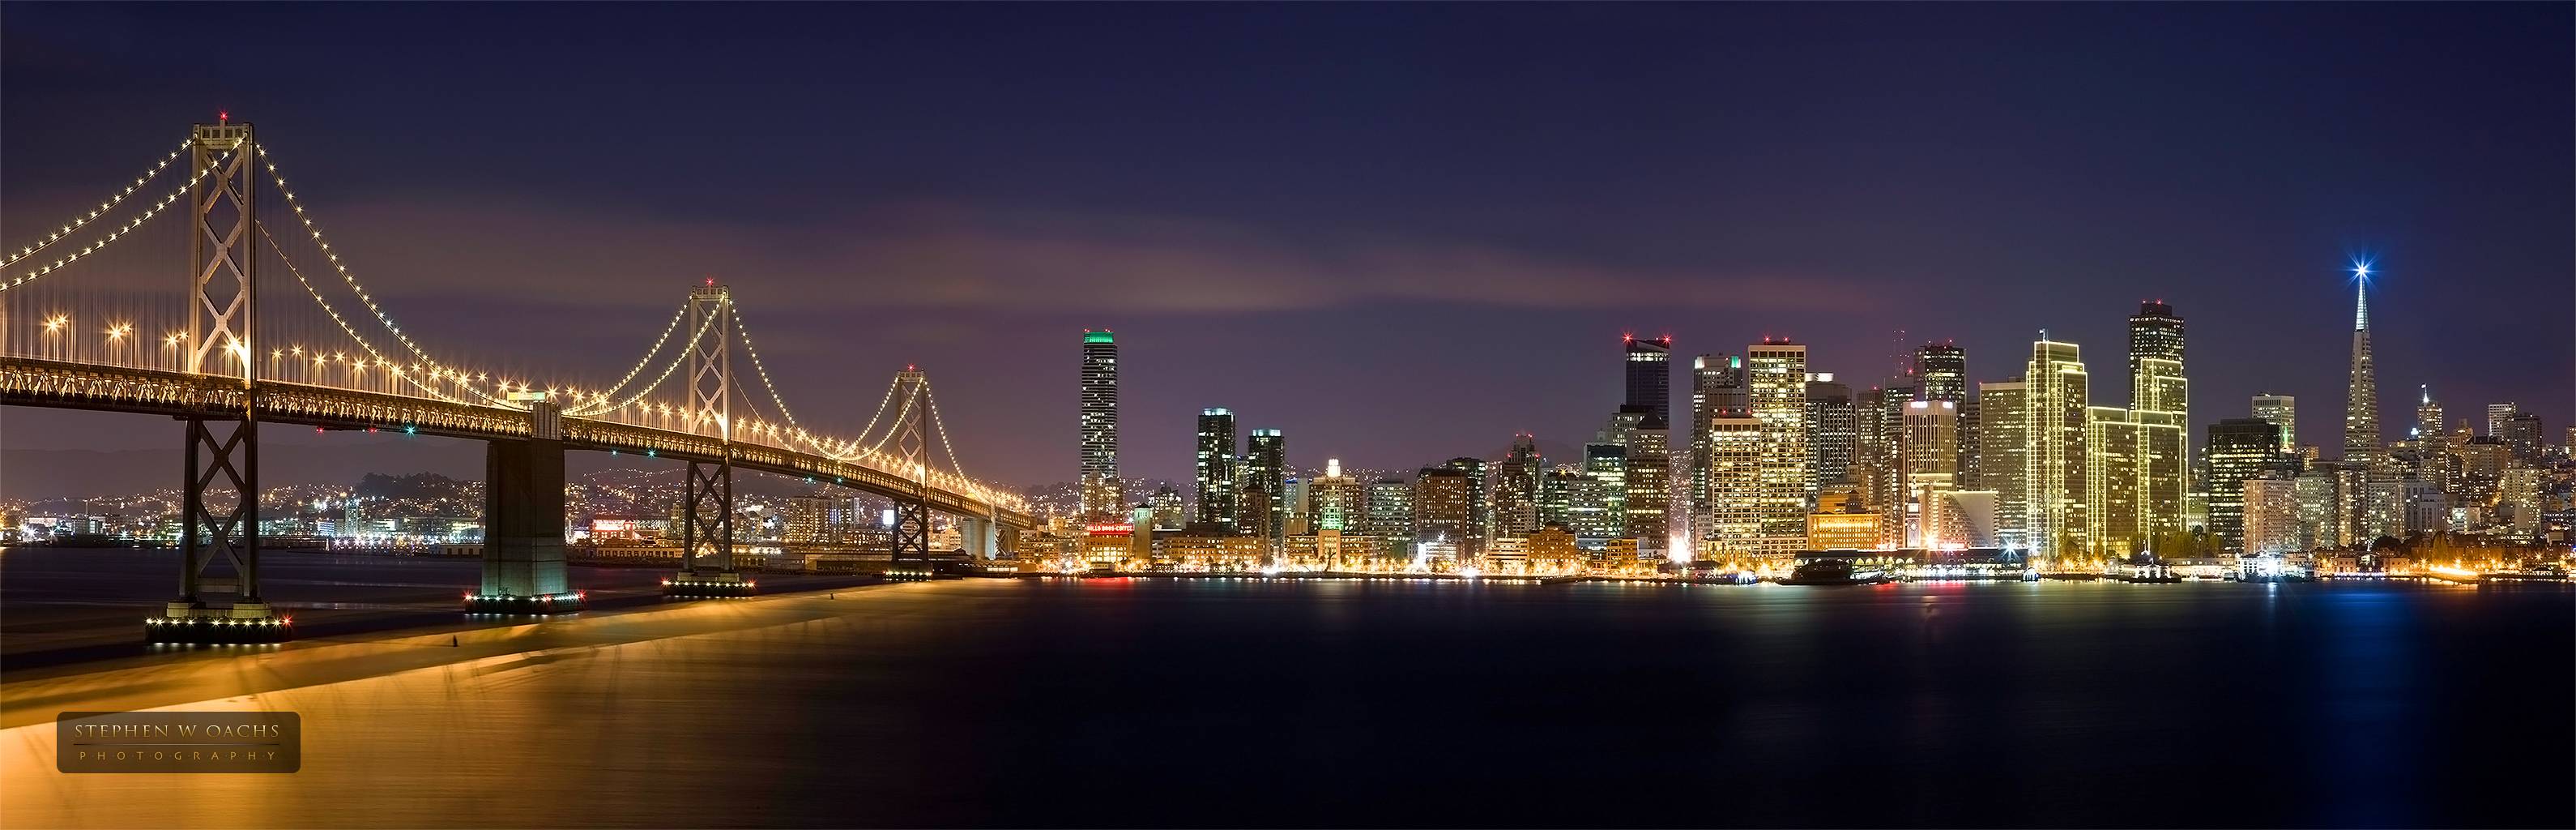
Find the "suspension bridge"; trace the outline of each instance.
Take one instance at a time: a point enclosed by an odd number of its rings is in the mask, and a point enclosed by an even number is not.
[[[929,577],[931,513],[950,515],[972,559],[1008,552],[1033,521],[1022,499],[969,477],[959,465],[926,374],[912,365],[898,371],[875,411],[857,431],[837,434],[797,418],[761,357],[730,288],[711,278],[692,285],[643,354],[614,382],[586,383],[504,370],[416,342],[333,245],[248,121],[194,125],[186,140],[90,209],[0,252],[0,404],[159,415],[177,419],[185,446],[178,592],[144,627],[153,641],[254,642],[291,638],[292,624],[260,598],[260,424],[285,423],[331,430],[380,430],[486,441],[484,576],[465,604],[470,612],[554,613],[582,607],[564,571],[565,451],[629,453],[686,463],[680,532],[685,556],[664,590],[674,596],[740,596],[756,587],[736,569],[733,482],[737,470],[786,475],[891,499],[893,574]],[[184,239],[188,267],[171,268]]]

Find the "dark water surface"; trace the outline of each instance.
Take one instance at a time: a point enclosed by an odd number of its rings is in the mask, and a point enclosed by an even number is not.
[[[305,713],[306,771],[294,776],[58,776],[15,784],[19,822],[117,824],[165,818],[153,800],[225,804],[218,822],[257,825],[1384,825],[2567,826],[2575,823],[2570,702],[2576,699],[2576,590],[2391,584],[1960,584],[1849,588],[1070,580],[907,585],[842,593],[822,620],[490,660],[263,695],[261,704]]]

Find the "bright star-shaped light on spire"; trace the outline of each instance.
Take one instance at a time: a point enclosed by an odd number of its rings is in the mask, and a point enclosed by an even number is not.
[[[2366,280],[2370,274],[2370,263],[2362,261],[2356,261],[2352,267],[2352,272],[2357,279],[2362,279]]]

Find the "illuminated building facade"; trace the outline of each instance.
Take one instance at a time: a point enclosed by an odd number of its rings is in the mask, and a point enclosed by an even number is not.
[[[1435,542],[1454,547],[1460,559],[1471,559],[1475,553],[1465,543],[1474,536],[1474,493],[1480,483],[1466,471],[1447,466],[1421,468],[1415,481],[1412,502],[1415,543]]]
[[[2378,418],[2375,373],[2368,322],[2366,297],[2368,265],[2356,265],[2353,270],[2356,278],[2355,327],[2353,331],[2343,461],[2361,465],[2364,470],[2377,470],[2383,461]]]
[[[1260,534],[1276,541],[1284,536],[1286,515],[1285,500],[1287,472],[1284,436],[1280,429],[1251,429],[1246,439],[1246,449],[1241,470],[1241,491],[1238,495],[1238,523],[1248,529],[1253,525],[1249,515],[1257,511],[1263,515],[1260,524],[1264,532]]]
[[[1637,539],[1642,556],[1661,557],[1669,546],[1671,495],[1670,406],[1670,336],[1648,339],[1626,337],[1624,350],[1625,398],[1613,421],[1613,439],[1626,445],[1625,500],[1626,536]]]
[[[1365,491],[1361,482],[1343,472],[1338,458],[1328,460],[1324,474],[1308,482],[1307,492],[1312,520],[1312,532],[1319,533],[1328,530],[1357,535],[1363,531],[1366,514]]]
[[[1511,448],[1495,470],[1492,499],[1497,536],[1525,537],[1539,528],[1538,487],[1544,466],[1533,436],[1527,433],[1515,434]]]
[[[1690,471],[1687,483],[1688,524],[1694,549],[1702,549],[1711,519],[1706,458],[1707,427],[1711,419],[1720,415],[1738,412],[1744,408],[1743,365],[1741,356],[1721,354],[1703,354],[1692,360],[1692,404],[1689,434]]]
[[[1569,527],[1589,550],[1597,550],[1609,540],[1626,536],[1626,446],[1605,441],[1586,444],[1584,466],[1569,495]]]
[[[1196,482],[1197,506],[1193,522],[1209,525],[1229,533],[1235,528],[1236,438],[1235,418],[1229,409],[1220,408],[1204,408],[1198,422],[1196,457]]]
[[[2290,455],[2297,453],[2296,430],[2296,400],[2294,396],[2285,395],[2263,394],[2252,397],[2251,413],[2253,418],[2274,424],[2279,427],[2279,453]]]
[[[1757,502],[1761,524],[1760,537],[1766,546],[1779,547],[1803,539],[1814,479],[1810,470],[1811,459],[1807,443],[1806,392],[1808,377],[1807,347],[1784,340],[1766,339],[1764,343],[1747,347],[1746,385],[1749,415],[1761,424]]]
[[[1815,550],[1865,550],[1879,547],[1879,520],[1876,514],[1868,512],[1842,512],[1838,513],[1812,513],[1805,516],[1806,526],[1804,537],[1805,548]]]
[[[2085,530],[2095,556],[2123,557],[2153,549],[2159,538],[2181,530],[2186,476],[2184,428],[2177,413],[2108,407],[2088,407],[2087,414],[2085,490]]]
[[[1111,331],[1085,331],[1081,350],[1079,419],[1080,463],[1079,504],[1084,520],[1107,519],[1119,515],[1126,506],[1118,467],[1117,348]]]
[[[1850,483],[1859,436],[1853,393],[1847,384],[1835,381],[1831,372],[1812,375],[1806,387],[1807,424],[1810,466],[1811,488],[1818,493],[1829,487]]]
[[[2248,509],[2242,484],[2286,465],[2278,451],[2280,426],[2260,418],[2223,419],[2206,427],[2208,530],[2223,551],[2247,553],[2258,552],[2250,543],[2252,536],[2247,526]]]
[[[2188,413],[2188,389],[2185,370],[2185,321],[2174,315],[2171,306],[2161,301],[2141,302],[2139,311],[2129,319],[2130,409],[2182,413]]]
[[[1696,555],[1701,558],[1722,558],[1730,554],[1757,552],[1763,549],[1765,507],[1762,497],[1765,485],[1761,472],[1764,425],[1761,420],[1740,414],[1713,416],[1702,432],[1708,436],[1703,450],[1707,463],[1705,500],[1710,506],[1710,517],[1702,530]]]
[[[2297,483],[2294,479],[2266,476],[2246,479],[2236,484],[2241,504],[2241,540],[2232,540],[2226,550],[2257,555],[2275,555],[2305,550],[2303,534],[2300,528]]]
[[[2078,345],[2043,338],[2035,341],[2025,377],[2024,418],[2027,445],[2023,461],[2027,499],[2024,530],[2030,549],[2038,556],[2063,556],[2089,551],[2085,509],[2086,488],[2089,381]]]
[[[1366,531],[1369,535],[1389,544],[1409,543],[1414,535],[1413,487],[1402,478],[1381,478],[1367,484],[1366,508],[1368,516]]]
[[[2025,400],[2027,385],[2019,380],[1980,383],[1978,399],[1984,424],[1980,431],[1981,488],[1996,492],[1996,533],[2000,547],[2027,551],[2028,492],[2025,462],[2029,447]]]

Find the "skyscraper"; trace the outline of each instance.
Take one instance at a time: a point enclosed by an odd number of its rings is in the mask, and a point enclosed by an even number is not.
[[[1230,534],[1235,528],[1236,431],[1234,415],[1227,408],[1205,408],[1198,421],[1196,459],[1197,509],[1193,520]]]
[[[2078,345],[2048,340],[2045,334],[2034,343],[2026,374],[2025,421],[2027,448],[2024,460],[2027,501],[2025,530],[2031,551],[2040,556],[2066,556],[2088,550],[2085,515],[2089,382]]]
[[[2355,326],[2353,333],[2343,460],[2373,471],[2380,467],[2382,459],[2377,407],[2375,374],[2367,315],[2366,294],[2369,266],[2365,263],[2352,267],[2356,282]]]
[[[1721,559],[1734,555],[1769,552],[1761,541],[1765,534],[1763,523],[1766,513],[1760,456],[1764,443],[1764,421],[1739,413],[1712,416],[1707,427],[1709,438],[1703,447],[1709,461],[1707,481],[1710,517],[1700,536],[1697,556]]]
[[[1690,510],[1688,522],[1694,547],[1700,547],[1712,519],[1709,497],[1708,467],[1710,428],[1711,420],[1716,417],[1740,413],[1745,405],[1742,357],[1733,355],[1698,355],[1692,362],[1692,410],[1687,432],[1690,455],[1690,472],[1685,500]]]
[[[1916,380],[1916,400],[1947,401],[1957,404],[1968,399],[1968,390],[1964,351],[1953,343],[1926,343],[1917,350],[1914,358],[1912,375]]]
[[[1332,530],[1355,536],[1364,530],[1366,516],[1366,490],[1356,478],[1344,474],[1339,459],[1328,459],[1324,473],[1308,483],[1308,497],[1314,518],[1312,532]]]
[[[1617,442],[1598,441],[1586,444],[1582,474],[1569,494],[1569,527],[1587,549],[1598,550],[1612,539],[1626,538],[1626,445]]]
[[[2253,396],[2251,413],[2253,418],[2274,424],[2279,427],[2279,451],[2285,455],[2297,453],[2296,430],[2296,405],[2295,396],[2264,394]]]
[[[2141,302],[2139,311],[2129,319],[2130,409],[2181,413],[2188,413],[2188,393],[2185,378],[2185,322],[2173,314],[2172,307],[2161,301]]]
[[[1543,471],[1543,464],[1533,436],[1528,433],[1515,434],[1511,448],[1496,469],[1493,496],[1496,535],[1500,537],[1525,537],[1539,529],[1538,516],[1538,484]]]
[[[2027,551],[2028,491],[2025,461],[2029,448],[2025,398],[2028,384],[2017,380],[1979,384],[1979,402],[1984,423],[1980,436],[1981,477],[1979,487],[1997,492],[1996,518],[1999,545]]]
[[[2242,484],[2282,465],[2284,457],[2277,450],[2279,426],[2260,418],[2238,418],[2219,421],[2208,426],[2206,444],[2210,469],[2206,483],[2209,502],[2208,531],[2217,539],[2221,550],[2231,552],[2255,552],[2247,543],[2245,523],[2247,511]]]
[[[1472,495],[1479,485],[1466,471],[1447,466],[1421,468],[1415,482],[1412,502],[1415,530],[1413,536],[1418,544],[1437,542],[1454,546],[1462,560],[1473,559],[1467,545],[1474,523]]]
[[[1807,512],[1815,482],[1811,473],[1806,421],[1807,347],[1784,339],[1766,339],[1764,343],[1747,347],[1748,413],[1762,424],[1758,497],[1761,530],[1755,548],[1764,553],[1789,553],[1804,544]]]
[[[2505,442],[2516,459],[2535,464],[2541,461],[2545,446],[2542,437],[2545,433],[2545,427],[2539,415],[2528,411],[2516,411],[2506,417],[2499,423],[2496,436]]]
[[[1812,375],[1806,387],[1807,424],[1812,490],[1818,492],[1830,486],[1849,483],[1858,438],[1853,396],[1849,385],[1835,381],[1830,373]],[[1739,409],[1725,414],[1742,418],[1746,413]]]
[[[1471,457],[1456,457],[1445,463],[1444,468],[1457,471],[1470,482],[1468,493],[1469,519],[1464,534],[1458,538],[1461,556],[1471,558],[1481,556],[1492,536],[1495,523],[1489,491],[1487,463],[1483,459]]]
[[[2428,384],[2420,388],[2420,398],[2417,414],[2418,420],[2411,435],[2417,446],[2417,477],[2446,488],[2456,467],[2451,458],[2449,433],[2444,427],[2446,417],[2442,406],[2430,396]]]
[[[1113,520],[1124,513],[1125,506],[1117,456],[1117,349],[1112,332],[1105,330],[1084,332],[1080,372],[1080,479],[1078,487],[1080,509],[1085,519]]]
[[[1366,488],[1367,534],[1379,540],[1380,545],[1399,551],[1410,544],[1414,534],[1413,488],[1402,478],[1382,478],[1369,483]]]
[[[1670,336],[1644,340],[1630,336],[1625,337],[1625,395],[1621,409],[1641,412],[1646,416],[1640,423],[1640,428],[1664,430],[1669,429]]]
[[[2487,420],[2485,435],[2500,436],[2505,420],[2520,410],[2518,404],[2513,402],[2501,402],[2488,404],[2486,408]]]
[[[1613,421],[1614,439],[1626,444],[1626,522],[1629,538],[1636,538],[1641,557],[1661,557],[1669,546],[1671,494],[1669,401],[1671,337],[1649,339],[1625,338],[1625,399]]]
[[[1248,528],[1253,524],[1244,518],[1254,511],[1262,512],[1265,518],[1261,524],[1269,538],[1275,541],[1283,538],[1286,520],[1285,499],[1287,472],[1283,433],[1278,429],[1255,428],[1247,436],[1238,513],[1239,524]],[[1254,484],[1261,488],[1258,497],[1254,493]]]

